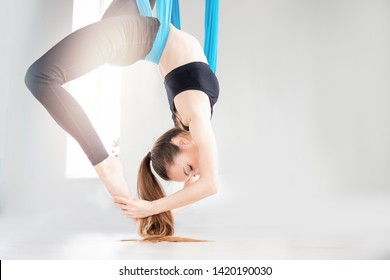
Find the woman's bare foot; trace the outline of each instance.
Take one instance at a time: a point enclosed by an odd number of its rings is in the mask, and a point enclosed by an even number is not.
[[[106,159],[100,163],[94,166],[95,169],[101,181],[103,182],[111,196],[118,196],[130,198],[131,197],[129,188],[125,179],[124,172],[124,167],[122,161],[115,157],[111,156]]]

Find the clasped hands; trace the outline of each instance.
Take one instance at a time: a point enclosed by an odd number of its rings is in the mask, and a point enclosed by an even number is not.
[[[143,218],[156,214],[153,207],[152,202],[131,197],[130,196],[126,197],[112,196],[113,200],[116,206],[117,206],[121,209],[122,213],[136,221],[140,218]]]
[[[152,202],[144,200],[136,199],[131,196],[124,174],[124,166],[122,161],[115,157],[111,156],[94,166],[99,177],[106,187],[114,202],[122,211],[125,215],[131,218],[136,221],[137,219],[147,217],[156,214]]]

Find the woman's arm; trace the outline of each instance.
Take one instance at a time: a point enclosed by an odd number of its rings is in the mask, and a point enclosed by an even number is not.
[[[150,216],[154,214],[158,214],[152,205],[152,202],[139,199],[129,198],[124,195],[113,195],[114,202],[117,206],[122,209],[123,213],[127,216],[134,219]],[[187,188],[200,178],[197,176],[195,177],[191,177],[188,181],[184,182],[183,188]],[[173,213],[175,214],[185,208],[192,204],[188,204],[181,207],[176,208],[172,209]]]
[[[218,162],[217,155],[217,146],[210,120],[211,115],[209,99],[204,93],[197,91],[189,91],[178,95],[175,99],[175,104],[182,120],[189,125],[192,139],[198,147],[200,175],[199,179],[189,184],[184,188],[170,195],[160,199],[149,202],[144,200],[126,199],[118,197],[114,197],[115,203],[125,211],[127,215],[133,218],[141,218],[182,207],[193,203],[213,194],[217,191]]]
[[[217,144],[210,120],[211,118],[210,102],[207,95],[200,91],[195,90],[191,90],[180,94],[175,97],[175,105],[177,110],[185,124],[189,124],[192,139],[198,147],[199,155],[199,160],[200,176],[198,180],[190,184],[176,193],[152,202],[152,206],[154,214],[163,212],[188,205],[207,197],[217,192],[218,163],[217,148]]]
[[[199,179],[199,176],[195,176],[193,177],[192,177],[187,181],[184,182],[183,188],[185,188],[192,184]],[[173,209],[172,208],[172,213],[175,214],[190,206],[192,204],[187,204],[189,205],[185,205],[185,206]]]
[[[217,151],[217,147],[210,121],[200,115],[196,115],[191,118],[190,127],[191,135],[199,150],[200,178],[188,186],[173,194],[152,202],[152,206],[154,214],[163,212],[177,208],[182,207],[200,200],[217,192],[217,172],[218,168]]]

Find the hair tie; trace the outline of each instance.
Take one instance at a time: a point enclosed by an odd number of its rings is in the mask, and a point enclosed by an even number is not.
[[[148,152],[147,156],[150,160],[152,157],[151,152]]]

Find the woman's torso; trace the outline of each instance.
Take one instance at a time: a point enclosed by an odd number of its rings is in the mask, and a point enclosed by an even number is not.
[[[191,115],[193,104],[197,104],[197,106],[206,106],[212,116],[213,106],[218,98],[219,92],[219,88],[217,79],[207,63],[207,59],[201,46],[196,38],[178,29],[171,25],[166,45],[159,62],[160,71],[163,77],[168,96],[170,107],[175,125],[189,131],[189,124],[192,117]],[[200,92],[205,94],[198,94]]]
[[[159,65],[161,73],[164,77],[170,72],[174,69],[185,64],[197,61],[207,63],[207,59],[204,54],[203,48],[202,47],[195,37],[183,31],[177,29],[171,24],[170,30],[166,44],[160,60]]]

